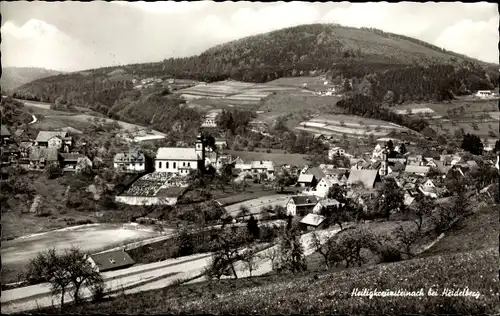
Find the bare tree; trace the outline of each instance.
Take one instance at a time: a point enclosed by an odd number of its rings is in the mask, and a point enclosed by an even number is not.
[[[421,231],[409,229],[411,228],[406,229],[401,225],[400,225],[395,229],[394,234],[395,238],[397,239],[398,243],[403,250],[404,253],[410,257],[413,255],[412,250],[413,245],[417,241],[420,236],[420,232]]]
[[[253,249],[248,249],[241,255],[241,259],[244,265],[244,266],[249,272],[250,277],[252,277],[252,272],[256,270],[259,266],[259,260],[261,259],[261,255],[255,253]]]
[[[61,295],[61,309],[64,304],[64,298],[67,292],[71,289],[75,303],[81,302],[80,292],[82,287],[86,287],[91,290],[95,297],[102,296],[105,288],[103,279],[96,267],[92,266],[86,254],[75,247],[67,250],[59,256],[53,248],[37,254],[36,258],[32,259],[27,269],[26,274],[27,279],[32,282],[49,282],[51,289],[52,296]]]

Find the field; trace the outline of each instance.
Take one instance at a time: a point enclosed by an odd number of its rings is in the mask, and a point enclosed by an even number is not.
[[[270,160],[274,161],[276,166],[287,164],[298,166],[303,166],[309,162],[305,159],[306,155],[300,154],[279,153],[275,151],[271,153],[259,152],[240,151],[236,151],[228,150],[227,152],[234,157],[240,157],[243,161],[247,162],[254,161],[261,161]]]
[[[334,86],[329,82],[326,86],[324,83],[325,80],[323,80],[319,77],[284,77],[269,82],[266,84],[271,85],[283,86],[294,87],[298,87],[302,88],[306,85],[307,89],[315,91],[325,90]]]
[[[37,252],[54,247],[58,250],[69,248],[74,245],[85,251],[100,251],[106,248],[117,246],[123,243],[136,241],[160,235],[156,232],[140,230],[131,230],[123,229],[121,225],[101,224],[95,224],[82,227],[73,227],[15,239],[2,242],[2,247],[1,251],[2,259],[2,282],[14,282],[16,277],[16,272],[21,270],[28,263],[31,258],[35,257]]]
[[[349,137],[358,137],[372,134],[376,137],[382,137],[387,135],[392,131],[406,131],[409,133],[410,130],[398,125],[384,121],[350,115],[343,115],[322,115],[301,123],[296,129],[307,131],[313,133],[319,133],[329,135],[341,136],[344,134]]]
[[[240,208],[243,207],[247,208],[251,214],[256,214],[261,213],[262,207],[266,207],[271,206],[273,207],[277,205],[284,206],[287,202],[290,196],[284,195],[270,195],[264,196],[259,198],[253,199],[238,203],[233,204],[225,207],[225,208],[230,215],[234,217],[237,216],[240,211]]]
[[[200,85],[175,91],[189,101],[187,105],[206,110],[212,108],[239,108],[252,110],[256,110],[262,107],[263,103],[265,104],[266,100],[277,94],[308,96],[314,94],[310,91],[292,87],[285,87],[277,85],[263,84],[254,84],[229,80]]]

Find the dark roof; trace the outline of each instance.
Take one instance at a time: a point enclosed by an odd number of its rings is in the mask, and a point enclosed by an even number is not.
[[[78,153],[62,153],[60,154],[64,161],[67,162],[73,161],[76,162],[78,161],[78,159],[86,157],[85,155]]]
[[[26,130],[21,129],[17,129],[14,133],[16,137],[20,137],[25,131]]]
[[[135,264],[134,260],[129,256],[129,254],[122,250],[114,251],[103,253],[91,255],[91,257],[94,262],[99,268],[99,272],[102,272],[115,269],[126,267]]]
[[[9,136],[11,135],[9,131],[6,126],[2,124],[0,128],[0,135],[3,136]]]
[[[135,162],[144,162],[145,158],[144,154],[138,151],[130,151],[128,152],[121,152],[116,154],[114,158],[115,163],[116,162],[124,162],[128,163]]]
[[[318,198],[314,196],[295,196],[290,198],[293,200],[296,206],[304,205],[311,205],[313,206],[317,204],[318,200]]]
[[[325,173],[318,167],[312,167],[314,168],[309,168],[306,172],[306,174],[309,174],[314,175],[314,176],[318,181],[325,177]]]

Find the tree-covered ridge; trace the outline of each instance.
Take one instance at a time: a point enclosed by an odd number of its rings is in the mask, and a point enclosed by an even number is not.
[[[283,77],[327,74],[330,79],[339,76],[360,81],[367,76],[372,85],[373,96],[380,100],[391,90],[394,94],[397,102],[400,97],[414,99],[447,99],[441,95],[451,92],[458,95],[462,91],[471,91],[491,88],[498,85],[498,67],[455,53],[443,50],[433,45],[411,38],[374,29],[345,27],[331,24],[314,24],[292,27],[240,39],[213,47],[197,56],[166,59],[160,62],[108,67],[50,77],[34,81],[17,89],[16,94],[20,97],[52,102],[61,95],[71,95],[104,114],[112,106],[122,92],[132,88],[131,79],[153,77],[190,79],[209,82],[230,79],[251,82],[265,82]]]

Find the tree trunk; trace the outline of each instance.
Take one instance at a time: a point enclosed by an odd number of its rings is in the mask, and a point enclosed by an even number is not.
[[[64,300],[65,290],[64,288],[61,293],[61,300],[60,309],[62,310],[64,304]]]

